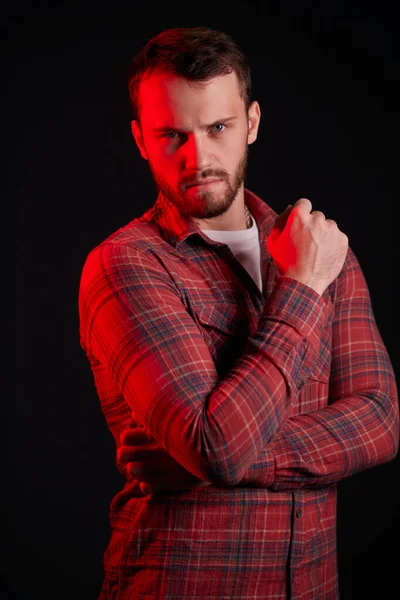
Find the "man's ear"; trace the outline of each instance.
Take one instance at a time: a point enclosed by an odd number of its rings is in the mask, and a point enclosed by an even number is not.
[[[258,131],[261,115],[260,107],[258,101],[253,101],[249,107],[248,116],[248,139],[247,143],[250,144],[254,142],[257,138]]]
[[[141,156],[146,160],[148,160],[148,156],[144,145],[141,129],[139,124],[137,120],[132,120],[131,123],[131,127],[132,133],[140,152]]]

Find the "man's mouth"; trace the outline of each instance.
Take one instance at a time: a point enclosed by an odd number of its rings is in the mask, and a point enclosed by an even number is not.
[[[213,185],[221,181],[221,179],[219,178],[208,178],[197,181],[185,185],[186,189],[201,187],[208,187]]]

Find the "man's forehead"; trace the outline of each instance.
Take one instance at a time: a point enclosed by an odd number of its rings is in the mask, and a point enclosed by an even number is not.
[[[141,112],[151,114],[152,118],[157,117],[157,121],[169,121],[180,115],[190,114],[195,115],[203,122],[212,122],[225,115],[231,116],[243,110],[242,103],[243,103],[235,73],[215,77],[206,81],[189,81],[184,78],[172,73],[158,72],[150,75],[142,81],[139,99]]]
[[[231,87],[235,86],[239,89],[237,76],[235,72],[233,71],[227,74],[217,75],[217,76],[202,80],[190,80],[178,74],[169,71],[156,69],[143,76],[141,86],[149,89],[153,88],[154,89],[159,88],[163,89],[168,88],[182,87],[190,89],[190,88],[200,90],[215,87]]]

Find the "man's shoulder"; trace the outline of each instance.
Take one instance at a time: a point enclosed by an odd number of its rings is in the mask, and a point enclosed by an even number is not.
[[[149,260],[154,263],[154,256],[164,256],[172,250],[162,236],[159,228],[155,222],[139,217],[116,230],[92,248],[88,253],[84,261],[82,268],[81,280],[92,279],[110,272],[117,274],[118,270],[129,264],[130,268],[134,266],[138,268]]]
[[[92,289],[96,288],[100,289],[105,283],[113,281],[115,285],[120,285],[120,278],[128,272],[133,277],[140,277],[140,274],[149,269],[154,270],[159,270],[160,265],[164,260],[168,252],[169,246],[163,239],[157,225],[153,222],[144,222],[140,217],[115,231],[91,249],[88,253],[82,266],[80,282],[80,297],[84,297]]]
[[[157,224],[153,221],[149,220],[142,216],[135,219],[116,230],[103,240],[97,246],[93,248],[91,253],[106,246],[128,246],[133,250],[143,251],[150,248],[160,247],[160,249],[165,245],[165,241]]]

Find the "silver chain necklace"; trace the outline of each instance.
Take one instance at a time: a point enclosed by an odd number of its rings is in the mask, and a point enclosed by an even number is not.
[[[246,225],[247,230],[248,228],[249,230],[252,226],[252,220],[250,214],[250,212],[246,204],[244,205],[245,209]]]

